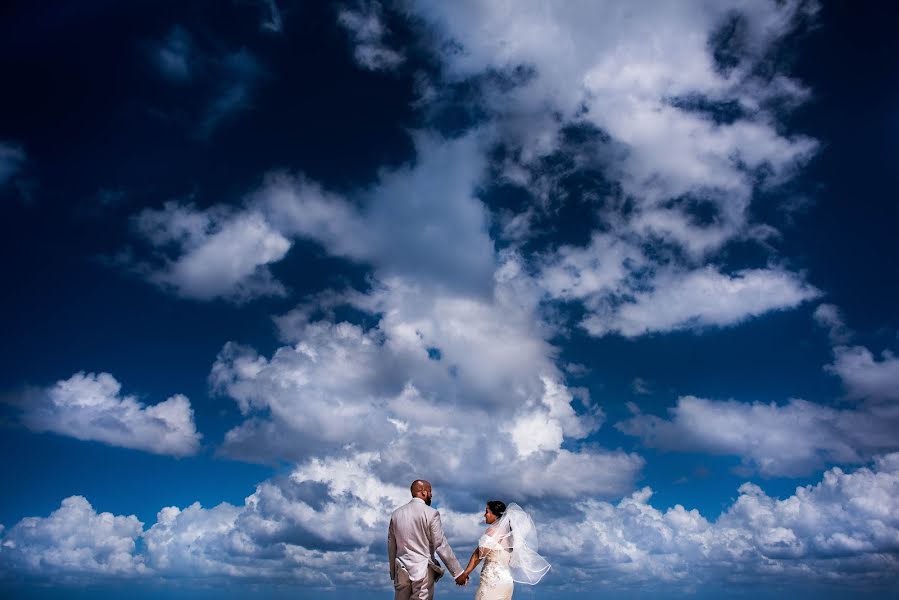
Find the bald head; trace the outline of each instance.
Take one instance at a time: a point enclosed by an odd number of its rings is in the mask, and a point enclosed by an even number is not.
[[[431,505],[432,492],[431,485],[428,481],[420,479],[413,481],[410,487],[411,494],[413,498],[418,498],[424,501],[427,505]]]

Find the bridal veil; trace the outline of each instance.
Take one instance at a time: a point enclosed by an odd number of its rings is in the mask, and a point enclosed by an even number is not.
[[[486,532],[479,540],[480,557],[484,558],[493,550],[501,549],[511,553],[509,567],[512,577],[515,582],[533,585],[539,582],[550,568],[549,563],[538,553],[539,547],[536,529],[530,516],[518,504],[510,503],[501,518],[493,524],[489,525]]]

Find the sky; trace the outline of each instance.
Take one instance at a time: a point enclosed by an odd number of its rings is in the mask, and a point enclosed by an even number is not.
[[[411,480],[428,478],[454,552],[464,558],[476,544],[487,499],[519,503],[533,516],[551,571],[537,587],[515,590],[525,598],[795,598],[888,598],[899,590],[899,203],[899,77],[894,8],[885,3],[742,0],[508,2],[423,0],[118,2],[8,2],[0,11],[0,221],[5,291],[0,297],[0,429],[0,590],[22,598],[297,598],[390,598],[385,532],[391,511],[408,500]],[[465,599],[475,592],[443,582],[438,595]]]

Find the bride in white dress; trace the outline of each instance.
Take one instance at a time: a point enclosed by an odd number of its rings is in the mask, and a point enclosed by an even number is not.
[[[502,501],[488,501],[484,516],[487,527],[485,534],[479,539],[478,546],[473,552],[464,573],[468,577],[479,563],[484,560],[475,600],[511,600],[515,582],[535,585],[551,567],[537,552],[538,548],[536,530],[530,516],[516,504],[512,503],[507,507]]]

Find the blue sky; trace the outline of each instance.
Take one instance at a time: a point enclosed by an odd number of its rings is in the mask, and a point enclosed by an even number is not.
[[[565,599],[600,589],[609,598],[754,596],[885,597],[899,574],[899,298],[896,175],[899,94],[890,8],[826,2],[376,2],[309,3],[274,0],[126,5],[97,1],[12,5],[0,17],[4,93],[0,97],[0,179],[5,285],[0,386],[4,494],[0,504],[0,586],[20,598],[116,597],[139,586],[146,597],[391,597],[383,540],[390,511],[406,500],[412,478],[430,479],[453,547],[463,557],[477,540],[485,500],[517,501],[534,515],[552,571],[538,587],[515,595]],[[474,591],[443,585],[440,594],[464,598]]]

